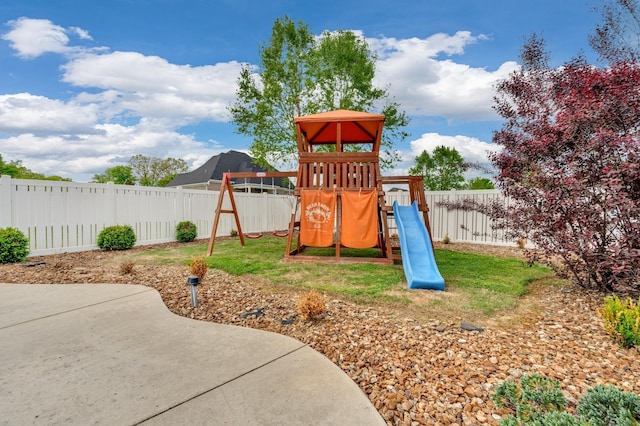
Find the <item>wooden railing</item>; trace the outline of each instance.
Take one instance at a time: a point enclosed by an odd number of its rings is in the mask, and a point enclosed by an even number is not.
[[[374,153],[300,153],[297,189],[324,188],[346,188],[350,189],[369,188],[378,188],[377,184],[379,173],[378,156]]]

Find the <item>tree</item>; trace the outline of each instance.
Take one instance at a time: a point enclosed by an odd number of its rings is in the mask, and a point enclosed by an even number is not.
[[[476,177],[469,180],[467,184],[468,189],[474,190],[491,189],[495,188],[493,181],[491,179],[484,177],[485,178],[480,177]]]
[[[441,191],[455,189],[464,189],[465,185],[464,172],[469,168],[462,157],[455,148],[450,148],[443,146],[437,146],[431,156],[426,150],[416,157],[416,165],[409,169],[409,175],[422,175],[424,178],[424,185],[427,190],[434,191]]]
[[[490,159],[498,171],[497,186],[512,200],[506,209],[493,208],[492,216],[504,225],[508,236],[514,238],[528,238],[539,250],[531,259],[545,261],[562,276],[571,277],[582,287],[605,290],[640,289],[640,96],[640,68],[636,65],[619,63],[607,69],[599,69],[577,60],[557,69],[535,69],[516,72],[497,86],[496,110],[505,120],[502,129],[494,134],[493,142],[503,148]]]
[[[188,166],[185,160],[172,158],[162,159],[155,157],[148,157],[139,154],[131,157],[129,161],[129,166],[132,170],[135,177],[140,185],[145,186],[158,186],[162,187],[167,185],[178,173],[182,173],[188,171]]]
[[[251,152],[256,162],[266,167],[271,161],[290,161],[297,153],[296,135],[293,121],[295,117],[335,109],[370,110],[383,103],[381,110],[387,117],[383,139],[383,154],[381,161],[383,166],[392,164],[396,157],[393,146],[395,140],[403,141],[409,135],[401,129],[408,124],[408,119],[397,104],[389,101],[387,90],[378,88],[373,85],[376,58],[370,51],[365,40],[348,31],[325,32],[316,40],[306,24],[300,22],[296,24],[287,16],[275,21],[269,43],[261,46],[259,51],[261,62],[258,73],[248,66],[243,67],[239,76],[235,102],[228,107],[238,132],[253,137]]]
[[[350,31],[339,31],[335,32],[324,32],[319,41],[311,50],[309,56],[309,64],[310,86],[314,88],[310,93],[312,97],[308,106],[309,113],[314,113],[331,110],[343,109],[361,111],[371,111],[377,102],[384,101],[381,111],[385,116],[385,127],[382,137],[382,146],[386,148],[382,162],[382,167],[391,166],[397,159],[393,150],[394,140],[403,141],[408,135],[403,129],[408,123],[408,119],[397,103],[389,101],[387,90],[376,87],[373,83],[377,58],[371,53],[365,40]],[[354,145],[349,148],[359,149],[361,145]]]
[[[0,155],[0,176],[7,175],[17,179],[49,180],[52,181],[72,181],[68,178],[63,178],[57,175],[47,176],[32,171],[23,165],[21,160],[14,160],[7,163],[3,161],[1,153]]]
[[[640,58],[640,7],[637,0],[607,0],[598,10],[601,14],[603,22],[596,26],[594,33],[589,36],[590,46],[599,54],[600,58],[610,64],[618,62],[637,62]]]
[[[93,176],[93,181],[97,183],[103,183],[112,182],[116,184],[133,185],[136,183],[136,178],[133,174],[133,169],[129,166],[120,165],[105,169],[105,174],[97,174]]]

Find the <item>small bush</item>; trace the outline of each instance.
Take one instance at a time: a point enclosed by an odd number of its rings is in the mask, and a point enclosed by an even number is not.
[[[626,425],[638,425],[640,421],[640,397],[634,393],[624,392],[614,386],[596,385],[594,388],[588,389],[584,397],[580,399],[577,409],[577,413],[581,420],[585,421],[591,426]]]
[[[135,266],[134,262],[130,261],[124,261],[124,262],[120,264],[119,271],[121,275],[127,275],[133,273],[134,267]]]
[[[198,277],[200,283],[202,283],[205,277],[209,267],[205,259],[205,255],[198,257],[193,257],[189,265],[190,273]]]
[[[598,385],[587,390],[586,394],[579,399],[576,412],[578,417],[574,416],[565,410],[566,400],[559,387],[559,382],[554,379],[548,379],[537,374],[522,376],[519,385],[511,381],[505,382],[496,387],[495,393],[490,397],[497,407],[505,407],[516,413],[500,420],[499,426],[571,426],[575,425],[586,426],[611,426],[615,425],[626,426],[640,425],[640,397],[635,394],[623,391],[613,386]]]
[[[23,262],[29,253],[29,243],[27,239],[21,231],[15,228],[9,228],[0,228],[0,263],[4,264],[7,263],[14,263]]]
[[[177,224],[176,229],[176,237],[177,241],[182,242],[189,242],[194,241],[197,236],[197,227],[193,222],[189,221],[182,221]]]
[[[520,386],[512,382],[504,382],[496,387],[495,393],[491,397],[492,401],[499,407],[505,407],[515,412],[515,419],[525,424],[541,421],[550,413],[562,410],[566,403],[566,399],[559,386],[559,382],[554,379],[549,379],[537,374],[533,374],[523,376],[520,382]],[[521,423],[513,423],[514,419],[512,415],[500,422],[501,426]]]
[[[235,237],[238,236],[238,231],[234,229],[231,229],[230,231],[230,235],[231,237]]]
[[[117,225],[113,226],[105,227],[98,236],[97,243],[98,247],[104,250],[125,250],[133,247],[136,241],[136,236],[131,226],[127,225]]]
[[[516,244],[519,249],[523,249],[525,248],[527,243],[527,239],[525,238],[521,238],[516,241]]]
[[[636,345],[640,345],[640,300],[636,305],[630,297],[625,300],[619,299],[615,294],[613,296],[605,298],[605,303],[602,309],[601,314],[606,332],[622,346],[628,348]]]
[[[312,289],[310,292],[304,294],[299,300],[298,307],[298,311],[304,320],[311,320],[315,318],[324,312],[325,308],[324,301],[320,293]]]

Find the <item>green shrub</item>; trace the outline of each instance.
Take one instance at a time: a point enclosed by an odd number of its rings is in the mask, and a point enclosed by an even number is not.
[[[562,410],[566,403],[566,399],[559,386],[559,382],[554,379],[548,379],[538,374],[524,375],[520,382],[520,386],[512,382],[504,382],[496,387],[495,393],[490,397],[496,406],[509,408],[515,412],[516,417],[510,416],[500,422],[502,426],[521,423],[512,423],[516,420],[525,424],[536,424],[535,422],[543,421],[547,414],[553,412]]]
[[[29,243],[27,239],[21,231],[17,229],[9,227],[10,228],[0,228],[0,264],[23,262],[29,253]]]
[[[640,397],[634,393],[624,392],[614,386],[596,385],[595,387],[588,389],[584,397],[580,399],[577,409],[577,413],[581,420],[593,426],[626,425],[630,426],[640,424]]]
[[[598,385],[587,390],[586,394],[579,399],[576,410],[578,418],[565,411],[566,399],[560,389],[558,380],[545,378],[537,374],[522,376],[519,384],[509,381],[497,386],[491,398],[497,407],[506,407],[515,413],[500,420],[499,426],[640,426],[640,397],[634,393],[624,392],[613,386]]]
[[[114,226],[105,227],[98,236],[97,245],[104,250],[125,250],[133,247],[136,241],[136,236],[131,226],[127,225],[116,225]]]
[[[605,298],[605,303],[601,313],[604,323],[604,327],[608,334],[624,347],[632,347],[636,345],[640,345],[640,301],[636,305],[630,297],[625,300],[621,300],[615,295]]]
[[[197,228],[195,224],[190,221],[181,221],[176,227],[176,237],[177,241],[182,242],[189,242],[194,241],[197,235]]]

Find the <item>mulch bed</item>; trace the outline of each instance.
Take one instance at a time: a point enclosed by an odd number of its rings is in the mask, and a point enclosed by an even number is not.
[[[211,269],[198,289],[200,307],[193,308],[186,283],[187,267],[136,264],[130,273],[121,273],[120,252],[91,251],[30,258],[30,265],[0,265],[0,282],[21,284],[42,283],[126,283],[148,285],[158,290],[169,309],[176,314],[195,319],[262,329],[290,336],[303,342],[322,353],[349,375],[369,397],[389,425],[494,425],[508,412],[496,408],[490,400],[494,387],[505,380],[514,380],[528,373],[539,373],[559,380],[571,407],[588,388],[600,383],[613,385],[640,394],[640,349],[621,349],[605,332],[597,312],[603,296],[589,294],[576,287],[538,289],[533,296],[541,309],[529,313],[525,321],[512,321],[507,328],[498,321],[484,327],[483,331],[462,330],[460,321],[432,319],[414,315],[401,307],[363,305],[325,295],[326,312],[317,320],[305,321],[296,313],[299,291],[251,277],[236,277]],[[514,255],[514,248],[454,244],[445,248],[483,252],[494,255]],[[131,249],[136,252],[174,245],[165,244]]]

